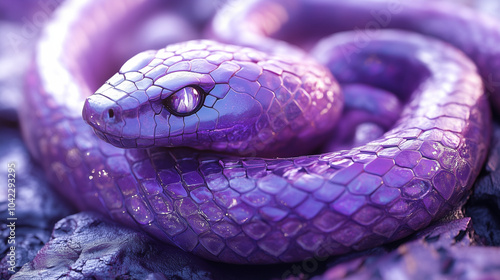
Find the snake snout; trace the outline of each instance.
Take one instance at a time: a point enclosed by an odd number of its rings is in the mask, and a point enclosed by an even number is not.
[[[83,109],[83,117],[85,121],[95,129],[99,131],[115,135],[119,135],[123,126],[122,115],[122,111],[120,107],[114,102],[105,97],[98,95],[93,95],[86,99]]]

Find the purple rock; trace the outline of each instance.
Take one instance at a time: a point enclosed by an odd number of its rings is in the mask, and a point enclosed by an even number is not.
[[[1,178],[7,178],[7,163],[15,163],[15,171],[9,174],[16,174],[15,188],[15,192],[8,192],[15,195],[14,207],[9,206],[9,202],[7,194],[7,184],[2,184],[6,188],[1,188],[0,199],[0,238],[0,278],[7,279],[12,275],[12,270],[17,271],[26,263],[32,260],[43,245],[49,240],[52,229],[56,221],[74,212],[64,201],[48,184],[42,171],[31,158],[16,129],[0,127],[0,161],[5,168],[0,169]],[[15,220],[8,220],[8,218],[18,218]],[[15,246],[15,250],[11,250],[11,246]],[[14,225],[8,228],[7,225]]]
[[[447,222],[439,223],[423,231],[417,235],[418,239],[403,244],[388,253],[376,251],[354,259],[338,263],[321,275],[311,279],[318,280],[343,279],[498,279],[500,275],[498,255],[500,252],[500,248],[473,246],[475,242],[472,236],[470,217]]]
[[[500,127],[497,122],[494,126],[494,132],[489,155],[486,166],[476,182],[472,195],[465,207],[467,215],[469,215],[473,218],[475,230],[485,244],[493,246],[500,246],[500,222],[499,218],[500,208]]]

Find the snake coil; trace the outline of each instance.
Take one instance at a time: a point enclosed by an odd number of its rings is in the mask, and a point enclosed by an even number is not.
[[[233,5],[216,16],[210,33],[225,44],[209,40],[173,44],[159,50],[140,53],[129,61],[101,87],[108,70],[103,66],[116,50],[120,33],[141,21],[140,17],[165,5],[173,8],[181,5],[175,1],[165,4],[153,1],[88,1],[65,2],[40,38],[27,81],[24,105],[20,114],[24,137],[32,153],[42,164],[53,185],[80,209],[96,210],[125,225],[142,230],[159,239],[206,258],[230,263],[269,263],[297,261],[316,255],[336,255],[372,247],[405,237],[444,215],[468,193],[485,159],[489,143],[491,117],[482,81],[497,80],[500,36],[497,22],[468,10],[441,3],[388,4],[381,1],[251,1],[241,6]],[[397,123],[380,138],[349,150],[289,157],[274,158],[288,153],[302,154],[311,150],[340,117],[342,96],[340,88],[352,84],[363,84],[395,93],[406,104]],[[323,66],[291,45],[275,41],[281,39],[308,49],[318,38],[341,31],[317,46],[313,52]],[[233,153],[252,155],[256,152],[266,157],[240,157]],[[499,105],[499,94],[489,99]]]

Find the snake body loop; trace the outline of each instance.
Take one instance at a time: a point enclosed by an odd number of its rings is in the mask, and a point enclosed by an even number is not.
[[[32,153],[41,163],[55,187],[79,208],[96,210],[127,226],[143,230],[158,239],[212,260],[235,263],[270,263],[295,261],[318,255],[336,255],[372,247],[405,237],[443,216],[468,193],[485,159],[490,137],[490,112],[482,81],[496,76],[495,63],[499,58],[495,45],[500,39],[494,20],[474,18],[475,14],[469,11],[431,2],[401,5],[391,11],[382,1],[264,1],[226,9],[232,13],[217,15],[212,31],[224,45],[211,41],[193,41],[138,55],[100,88],[109,72],[102,65],[111,55],[120,30],[132,28],[140,19],[163,4],[152,1],[89,1],[67,1],[61,8],[41,38],[27,80],[24,105],[20,113],[24,137]],[[302,152],[320,140],[319,132],[330,129],[341,108],[339,85],[364,84],[395,93],[406,104],[397,123],[379,139],[349,150],[284,158],[241,157],[224,153],[258,151],[265,155],[282,154],[288,149],[280,141],[292,141],[293,153]],[[299,45],[307,49],[312,41],[331,32],[355,30],[335,35],[316,47],[314,53],[332,71],[333,77],[313,59],[301,58],[290,64],[286,58],[302,52],[267,36],[298,43],[291,30],[305,38]],[[385,16],[378,26],[416,31],[435,38],[404,31],[380,30],[362,42],[356,30],[381,17]],[[220,138],[234,138],[237,144],[223,142]],[[278,136],[277,140],[264,141],[269,134]],[[212,148],[217,151],[201,151],[193,148]],[[456,37],[470,29],[469,37]],[[255,48],[235,47],[236,42]],[[262,52],[277,48],[270,56]],[[177,2],[171,1],[169,8],[176,8]],[[461,52],[438,38],[457,46]],[[152,146],[157,142],[170,147]],[[301,130],[299,137],[290,133]],[[97,89],[96,94],[84,102]]]

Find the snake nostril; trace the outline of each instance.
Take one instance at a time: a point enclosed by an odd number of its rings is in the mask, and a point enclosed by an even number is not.
[[[115,113],[113,109],[109,109],[108,112],[108,117],[111,119],[113,119],[115,115]]]

